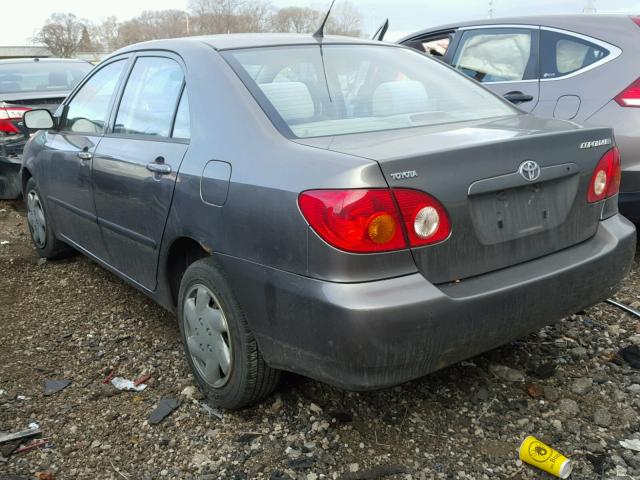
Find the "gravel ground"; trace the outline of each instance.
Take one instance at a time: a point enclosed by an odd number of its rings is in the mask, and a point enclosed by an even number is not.
[[[286,375],[276,393],[260,405],[238,412],[207,412],[194,388],[183,354],[176,320],[142,295],[81,255],[61,262],[40,262],[30,243],[22,203],[0,201],[0,431],[24,430],[30,422],[37,422],[50,446],[10,455],[0,460],[0,478],[29,478],[41,471],[53,472],[56,479],[189,478],[212,479],[433,479],[538,479],[551,477],[518,461],[516,448],[527,435],[533,434],[575,460],[574,478],[640,478],[640,454],[621,447],[619,440],[640,438],[640,373],[614,355],[622,347],[640,342],[640,322],[608,304],[601,304],[507,346],[413,382],[385,391],[359,394],[349,393],[292,375]],[[153,375],[145,392],[121,392],[101,382],[114,367],[119,375],[132,380],[147,372]],[[617,298],[640,309],[640,285],[635,268]],[[148,417],[162,398],[181,399],[181,405],[159,424],[151,425]],[[71,380],[69,387],[45,397],[45,380]]]

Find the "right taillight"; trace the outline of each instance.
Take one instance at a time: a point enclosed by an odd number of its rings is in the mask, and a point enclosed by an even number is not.
[[[587,195],[589,203],[595,203],[615,195],[619,192],[621,176],[621,164],[619,150],[615,147],[605,153],[605,154],[598,163],[592,175]]]
[[[451,224],[447,213],[443,205],[434,197],[424,192],[411,189],[393,189],[394,195],[398,203],[404,222],[405,227],[411,247],[423,246],[440,242],[448,238],[451,232]]]
[[[342,250],[355,253],[370,253],[390,251],[432,244],[445,240],[451,232],[451,224],[446,211],[440,202],[433,197],[423,192],[409,189],[338,189],[334,190],[312,190],[301,193],[298,202],[302,214],[317,234],[330,245]]]
[[[640,79],[637,79],[623,91],[617,95],[614,99],[620,106],[625,107],[640,107]]]

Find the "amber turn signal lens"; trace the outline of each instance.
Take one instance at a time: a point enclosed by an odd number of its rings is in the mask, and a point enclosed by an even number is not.
[[[383,213],[375,216],[369,221],[367,232],[370,239],[377,244],[383,244],[389,242],[395,235],[397,226],[394,218],[389,214]]]

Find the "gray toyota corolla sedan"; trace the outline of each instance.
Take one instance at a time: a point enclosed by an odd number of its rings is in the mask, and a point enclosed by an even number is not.
[[[198,383],[212,404],[234,409],[261,399],[275,388],[279,370],[294,371],[346,389],[374,389],[408,381],[521,336],[610,296],[627,273],[635,251],[635,228],[616,211],[621,163],[611,130],[527,115],[449,67],[405,47],[348,38],[274,35],[240,35],[154,41],[126,47],[98,65],[52,116],[45,110],[26,112],[26,126],[38,130],[26,147],[22,177],[33,243],[41,257],[56,258],[75,248],[177,314],[188,359]]]

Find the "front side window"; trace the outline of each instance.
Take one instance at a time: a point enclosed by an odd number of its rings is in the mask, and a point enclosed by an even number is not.
[[[487,29],[469,30],[464,32],[453,61],[453,66],[467,75],[481,82],[517,81],[526,79],[527,71],[529,64],[532,59],[532,30],[517,28],[500,28],[498,29]]]
[[[611,53],[607,49],[589,41],[570,35],[548,30],[542,30],[541,35],[541,79],[558,78],[576,72],[606,58]]]
[[[287,135],[299,137],[313,137],[396,129],[517,114],[514,109],[487,91],[440,63],[409,49],[382,45],[326,45],[321,48],[315,45],[232,50],[225,52],[224,56],[256,98],[276,126]]]
[[[61,129],[77,133],[97,134],[102,133],[108,119],[110,102],[126,63],[125,60],[118,60],[107,65],[95,73],[80,89],[69,103],[65,117],[62,122]]]
[[[184,78],[180,65],[172,59],[161,57],[140,57],[136,61],[128,80],[121,99],[114,127],[114,133],[121,134],[169,137],[170,135],[179,95],[182,89]]]

